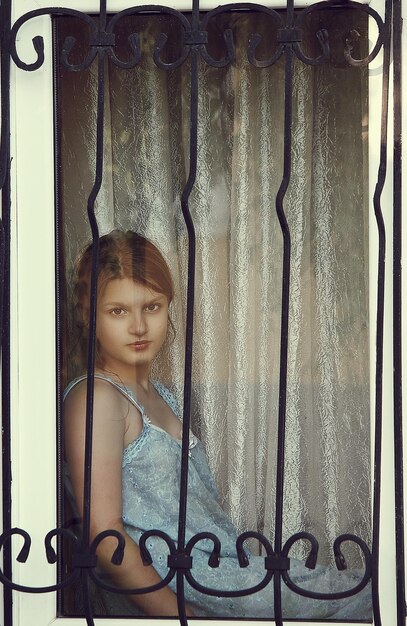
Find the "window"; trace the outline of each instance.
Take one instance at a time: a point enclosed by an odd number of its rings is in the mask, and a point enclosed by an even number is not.
[[[53,240],[51,235],[48,242],[48,253],[46,246],[41,249],[41,254],[46,255],[41,258],[38,254],[38,268],[37,272],[30,257],[30,263],[25,266],[22,258],[18,257],[19,277],[19,282],[17,287],[18,307],[19,315],[23,317],[30,311],[30,323],[36,323],[38,329],[48,329],[44,333],[39,332],[34,336],[32,332],[28,331],[23,321],[19,319],[18,324],[13,329],[15,341],[14,346],[21,346],[21,351],[20,361],[18,365],[19,377],[19,382],[18,389],[30,389],[25,385],[33,385],[33,392],[28,394],[25,392],[21,391],[21,395],[14,395],[12,410],[16,410],[18,406],[18,415],[24,415],[28,410],[33,416],[31,423],[22,425],[20,444],[18,448],[21,459],[21,476],[22,484],[20,493],[18,498],[14,498],[13,509],[13,514],[20,520],[17,524],[23,528],[27,528],[31,526],[31,510],[32,500],[38,499],[38,496],[27,497],[24,491],[24,485],[27,480],[27,476],[31,474],[33,465],[38,468],[42,459],[46,465],[42,471],[39,467],[39,472],[44,471],[42,475],[47,476],[50,481],[50,493],[55,488],[55,484],[52,473],[46,470],[45,467],[51,467],[54,461],[44,458],[48,456],[48,452],[53,449],[53,419],[55,419],[55,395],[51,392],[45,401],[48,407],[48,424],[43,417],[46,413],[44,406],[44,386],[49,390],[51,380],[54,380],[54,369],[48,362],[48,368],[43,364],[36,372],[41,371],[41,377],[32,371],[32,361],[28,362],[24,357],[25,347],[30,348],[29,353],[39,355],[45,353],[48,344],[52,353],[55,345],[54,338],[52,316],[52,307],[41,306],[41,303],[49,302],[47,294],[52,292],[53,288],[53,277],[46,277],[49,281],[47,286],[40,269],[45,266],[49,267],[53,257]],[[19,216],[18,229],[18,249],[14,250],[20,255],[21,249],[26,249],[27,242],[26,237],[31,241],[27,249],[35,249],[37,254],[37,245],[34,244],[31,238],[35,223],[35,228],[41,230],[36,232],[47,233],[47,223],[49,220],[49,215],[40,215],[38,210],[31,217],[28,208],[31,204],[32,195],[36,187],[32,186],[28,187],[26,183],[17,189],[17,200],[20,214],[20,208],[21,206],[23,211],[26,205],[28,214],[26,218],[22,212]],[[38,116],[46,104],[49,108],[49,113],[43,117],[48,129],[48,143],[50,151],[49,154],[52,154],[52,99],[49,90],[45,93],[40,89],[41,81],[49,82],[50,73],[47,80],[45,69],[46,65],[37,72],[17,77],[17,73],[21,74],[23,73],[16,69],[16,101],[21,103],[17,106],[22,106],[24,89],[29,89],[30,97],[37,97],[42,99],[42,105],[37,105],[35,109]],[[49,529],[55,526],[55,524],[50,523],[50,518],[55,515],[55,511],[51,511],[44,508],[39,514],[38,531],[36,529],[33,539],[38,536],[38,545],[40,545],[41,539]],[[49,194],[48,200],[51,207],[53,204],[52,192],[53,188],[51,171],[44,170],[45,174],[49,176],[49,180],[40,182],[41,179],[37,178],[36,185],[38,185],[39,195],[44,201],[44,194]],[[22,141],[16,147],[16,154],[18,157],[17,168],[23,168],[17,171],[24,171],[24,161],[28,157],[27,150],[22,149],[26,138],[21,137],[17,131],[16,138],[17,142]],[[41,424],[41,439],[44,443],[43,448],[38,456],[34,456],[39,452],[29,444],[38,436],[38,425]],[[48,38],[50,33],[49,26],[49,22],[47,18],[43,18],[42,20],[36,19],[36,25],[24,26],[26,32],[31,26],[38,34],[39,23],[43,23],[48,32]],[[34,284],[32,275],[41,276],[41,289],[44,291],[39,291],[38,285]],[[44,565],[40,565],[40,569],[44,571],[44,576],[48,574],[51,581],[54,574],[50,570],[46,570]],[[31,493],[35,494],[36,486],[31,479],[27,484]],[[28,567],[22,567],[21,572],[22,580],[27,581],[27,575]],[[36,604],[36,599],[30,596],[30,612]],[[39,126],[32,131],[39,130],[42,142],[44,138],[43,129]],[[374,303],[374,279],[373,277],[371,289],[371,298]],[[30,306],[30,302],[40,302],[38,309],[39,315],[37,316],[36,306]],[[24,611],[25,598],[23,597],[17,601],[21,603],[22,611]],[[41,606],[38,610],[44,610],[45,595],[40,601]],[[38,560],[43,559],[41,548],[38,548]],[[375,163],[375,155],[371,155],[370,163]],[[373,250],[377,250],[377,243],[373,240]],[[29,190],[30,198],[25,200],[25,196]],[[45,380],[46,372],[48,370],[49,380]],[[53,608],[47,609],[51,615]],[[17,369],[17,360],[13,366]],[[373,164],[370,171],[375,171]],[[47,531],[42,532],[45,527],[47,527]],[[47,362],[49,357],[50,352],[48,351]],[[51,63],[48,57],[46,62]],[[45,222],[40,224],[42,218]],[[36,82],[38,87],[34,89]],[[373,233],[371,238],[375,239]],[[204,260],[205,256],[203,253],[202,257]],[[27,41],[30,43],[30,36]],[[61,617],[61,624],[64,622]],[[38,344],[33,344],[35,340]],[[18,400],[18,405],[14,405]],[[34,431],[29,430],[34,427]],[[375,115],[372,111],[371,116]],[[45,245],[45,239],[42,239]],[[21,180],[20,174],[18,179]],[[32,218],[33,222],[29,223]],[[37,415],[37,419],[33,418]],[[30,560],[34,557],[30,556]],[[47,455],[44,454],[46,450]],[[27,521],[26,525],[23,524]]]

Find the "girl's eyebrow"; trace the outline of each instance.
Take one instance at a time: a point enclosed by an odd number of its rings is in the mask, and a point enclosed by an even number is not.
[[[124,302],[125,301],[111,301],[103,303],[103,306],[109,307],[112,306],[126,306]]]
[[[146,300],[151,301],[162,300],[160,299],[166,298],[165,294],[159,294],[155,296],[151,296],[151,298],[147,298]]]
[[[103,303],[103,306],[109,307],[110,306],[128,306],[127,302],[123,300],[124,301],[108,301]],[[159,294],[154,296],[148,297],[145,299],[144,303],[148,302],[149,303],[158,301],[164,299],[162,298],[166,298],[165,294]]]

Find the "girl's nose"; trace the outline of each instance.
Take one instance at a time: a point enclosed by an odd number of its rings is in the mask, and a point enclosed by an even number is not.
[[[136,313],[131,318],[129,330],[131,334],[142,335],[146,332],[147,328],[146,322],[143,313]]]

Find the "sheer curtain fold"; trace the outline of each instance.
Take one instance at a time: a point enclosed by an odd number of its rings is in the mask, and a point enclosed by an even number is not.
[[[273,538],[278,401],[282,255],[282,237],[274,205],[282,174],[284,107],[284,59],[270,68],[256,69],[248,63],[245,52],[249,35],[255,31],[271,37],[270,25],[257,15],[238,14],[229,17],[237,47],[237,62],[220,70],[200,62],[199,81],[198,174],[190,202],[197,235],[196,296],[192,417],[194,429],[203,441],[224,504],[239,530],[256,529]],[[286,537],[303,529],[315,533],[321,545],[321,560],[332,561],[331,542],[342,532],[355,532],[370,541],[369,383],[366,180],[362,177],[367,145],[362,129],[366,121],[366,76],[359,69],[328,66],[313,68],[295,60],[293,93],[292,174],[284,204],[292,239],[289,337],[284,533]],[[156,368],[158,377],[170,384],[182,401],[187,239],[178,201],[188,173],[189,65],[170,72],[158,70],[151,59],[154,42],[165,27],[165,20],[145,16],[126,26],[143,32],[143,65],[127,72],[110,64],[107,71],[104,181],[97,209],[103,233],[116,227],[136,229],[156,243],[167,258],[176,283],[177,297],[171,312],[177,331],[175,341],[166,347]],[[89,238],[85,210],[94,164],[95,101],[96,79],[93,67],[86,75],[64,73],[60,86],[63,188],[61,201],[68,276],[75,256]],[[328,29],[335,29],[335,16],[326,17]],[[60,20],[61,39],[70,23]],[[296,556],[305,557],[305,546],[298,546]],[[359,564],[358,555],[352,553],[350,561]],[[222,42],[216,51],[222,56]]]

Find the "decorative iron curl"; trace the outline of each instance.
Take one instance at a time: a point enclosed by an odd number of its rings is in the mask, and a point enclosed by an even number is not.
[[[261,60],[257,59],[256,54],[256,50],[262,40],[262,36],[258,33],[255,33],[250,36],[249,41],[248,49],[247,53],[249,62],[254,66],[258,68],[262,68],[269,67],[276,63],[279,59],[284,51],[284,47],[282,43],[279,43],[275,52],[270,58]]]
[[[302,33],[301,29],[294,27],[284,26],[282,18],[280,14],[274,10],[259,4],[237,3],[220,7],[208,13],[204,21],[206,27],[210,18],[217,14],[229,12],[242,9],[253,12],[261,12],[273,17],[276,21],[279,27],[278,34],[278,45],[273,55],[266,59],[258,59],[256,56],[256,51],[263,38],[259,33],[255,33],[250,36],[247,54],[249,62],[257,68],[263,68],[268,67],[276,63],[283,53],[284,49],[287,45],[292,45],[295,52],[302,61],[308,64],[318,64],[323,62],[329,58],[329,53],[328,36],[326,31],[322,30],[316,33],[321,46],[322,52],[319,58],[314,59],[307,57],[302,51],[299,43],[302,39]]]
[[[118,531],[111,529],[113,530],[109,530],[103,531],[96,536],[91,545],[90,550],[91,553],[96,554],[99,545],[105,538],[109,537],[113,537],[117,539],[117,546],[112,555],[111,559],[111,563],[115,565],[121,565],[124,557],[125,544],[125,540],[122,534]]]
[[[83,20],[88,26],[91,34],[91,40],[94,40],[98,34],[96,22],[88,15],[73,9],[55,8],[50,7],[41,9],[30,11],[19,18],[14,24],[10,32],[10,54],[17,67],[26,71],[34,71],[40,68],[43,64],[45,59],[44,54],[44,41],[42,36],[35,36],[32,40],[33,46],[37,56],[37,60],[32,63],[26,63],[19,57],[16,47],[16,41],[20,28],[26,23],[32,19],[43,15],[70,16]],[[62,61],[66,69],[77,71],[87,68],[93,61],[97,53],[97,49],[93,48],[88,54],[83,62],[77,65],[72,65],[68,63],[67,56],[72,49],[76,39],[73,37],[69,37],[65,40]]]
[[[343,534],[334,541],[333,548],[337,570],[347,569],[346,561],[341,549],[343,542],[351,541],[359,546],[364,556],[365,570],[362,579],[353,587],[342,592],[320,593],[305,589],[294,583],[289,574],[290,564],[289,553],[293,545],[300,540],[307,540],[310,544],[310,551],[304,565],[309,569],[315,569],[318,553],[318,540],[308,532],[297,533],[287,540],[280,556],[275,554],[270,542],[260,533],[253,531],[243,532],[236,540],[237,558],[240,568],[248,567],[250,562],[243,546],[245,541],[250,538],[257,539],[265,549],[265,576],[258,584],[245,589],[231,590],[214,589],[200,584],[192,574],[192,552],[197,543],[206,539],[213,543],[213,549],[208,559],[208,565],[213,568],[218,568],[221,558],[221,543],[217,536],[209,532],[201,532],[190,539],[183,553],[179,553],[173,540],[163,531],[151,530],[140,536],[139,547],[144,566],[153,565],[153,560],[146,544],[149,537],[159,537],[165,541],[169,549],[169,572],[159,583],[142,588],[127,589],[108,584],[96,574],[98,545],[109,536],[117,539],[117,546],[113,552],[111,562],[119,567],[123,559],[125,544],[124,536],[116,530],[106,530],[96,536],[89,549],[84,549],[79,540],[69,529],[57,528],[47,533],[44,542],[47,561],[51,564],[57,563],[57,556],[52,544],[53,537],[64,537],[73,543],[75,547],[73,555],[73,572],[68,578],[56,584],[42,587],[32,587],[15,583],[8,579],[0,569],[0,581],[7,587],[13,590],[30,593],[46,593],[61,590],[79,579],[82,570],[86,569],[90,577],[96,585],[108,591],[126,595],[138,595],[152,592],[167,586],[174,577],[178,569],[183,570],[188,583],[196,590],[211,596],[228,597],[242,597],[258,592],[268,585],[275,572],[279,572],[287,586],[294,592],[305,597],[321,600],[337,600],[355,595],[366,586],[371,578],[371,554],[365,542],[354,534]],[[24,563],[28,560],[31,547],[31,536],[24,530],[17,527],[3,533],[0,538],[0,551],[13,536],[18,535],[25,540],[16,558],[17,562]]]
[[[174,578],[176,571],[176,567],[170,567],[166,576],[158,583],[146,587],[129,589],[117,587],[109,584],[99,577],[94,567],[89,567],[89,576],[97,586],[111,592],[127,595],[138,595],[148,593],[159,590],[168,585],[170,581]],[[145,542],[151,537],[159,537],[165,541],[169,549],[169,558],[177,556],[177,549],[174,541],[165,532],[158,530],[150,530],[142,534],[139,541],[139,547],[143,564],[148,566],[153,564],[153,560]],[[123,536],[119,531],[113,530],[107,530],[98,534],[91,544],[89,554],[96,557],[96,551],[100,543],[107,537],[113,537],[117,539],[117,546],[112,555],[111,562],[115,565],[119,566],[123,560],[125,544],[125,540]]]
[[[336,566],[338,570],[343,570],[347,568],[345,557],[341,551],[341,547],[344,542],[349,541],[357,544],[360,548],[364,557],[365,570],[362,579],[353,587],[342,592],[322,593],[307,590],[294,583],[287,570],[282,572],[282,577],[286,585],[294,592],[304,597],[321,600],[334,600],[343,599],[355,595],[365,587],[371,578],[372,572],[372,555],[366,543],[358,537],[352,534],[343,534],[336,538],[333,545]],[[307,539],[311,545],[310,553],[305,563],[307,568],[314,569],[316,565],[316,561],[318,550],[318,543],[315,537],[309,533],[301,532],[291,537],[285,544],[281,553],[287,557],[292,546],[299,540]]]
[[[301,47],[300,42],[296,41],[293,44],[293,49],[298,59],[299,59],[304,63],[308,65],[320,65],[324,63],[329,60],[330,56],[329,36],[326,29],[319,29],[316,34],[317,39],[319,43],[321,49],[321,53],[318,57],[314,58],[308,56],[303,52]]]
[[[373,17],[376,22],[379,31],[377,40],[371,52],[364,59],[355,59],[352,55],[352,51],[356,42],[360,36],[354,29],[348,34],[345,41],[344,56],[348,64],[355,67],[360,67],[368,65],[377,56],[387,37],[387,29],[380,15],[367,4],[362,4],[352,0],[323,0],[308,7],[300,12],[296,20],[296,25],[302,27],[304,21],[306,16],[321,9],[333,9],[338,8],[343,9],[360,10]],[[322,62],[317,59],[313,60],[301,57],[303,54],[299,47],[295,46],[297,56],[307,63],[316,64]],[[319,32],[318,30],[317,37],[320,38]],[[328,59],[329,57],[329,49],[328,51]]]
[[[6,587],[16,591],[31,593],[47,593],[60,590],[70,585],[79,578],[80,572],[78,569],[73,571],[71,575],[63,581],[50,586],[38,587],[32,587],[15,583],[4,575],[0,567],[0,580]],[[79,550],[79,541],[72,531],[62,528],[57,528],[47,533],[44,541],[46,557],[49,564],[54,564],[57,560],[57,555],[51,543],[52,539],[57,536],[64,537],[71,541],[77,549],[76,554]],[[13,536],[18,535],[24,539],[23,545],[15,560],[21,563],[25,563],[29,557],[31,546],[31,538],[28,532],[19,528],[13,528],[4,532],[0,538],[0,550],[2,550],[6,542],[10,541]]]
[[[294,25],[283,25],[280,17],[280,27],[277,34],[278,45],[274,54],[269,59],[259,60],[256,56],[256,50],[262,40],[262,36],[258,33],[255,33],[250,37],[248,49],[248,58],[250,63],[256,67],[263,68],[268,67],[276,63],[281,56],[285,48],[290,45],[300,61],[309,65],[318,65],[324,63],[329,59],[330,53],[328,32],[324,29],[320,29],[317,33],[317,38],[321,48],[321,53],[318,57],[314,58],[308,56],[302,51],[301,44],[303,37],[302,18],[300,13],[299,18],[295,21]]]
[[[231,63],[235,60],[235,50],[233,38],[233,34],[231,29],[226,29],[223,34],[224,39],[226,47],[226,55],[222,58],[216,61],[207,51],[206,46],[202,46],[201,51],[201,55],[202,57],[208,65],[219,68],[225,67]]]
[[[209,64],[216,67],[224,67],[234,60],[234,46],[232,32],[229,28],[224,32],[224,38],[226,46],[226,55],[222,58],[218,60],[213,59],[207,51],[206,46],[208,42],[208,35],[206,29],[208,21],[215,13],[224,12],[224,7],[219,8],[206,14],[202,22],[198,27],[194,27],[184,15],[178,11],[169,7],[158,5],[145,5],[126,9],[114,15],[109,23],[107,31],[113,34],[118,21],[130,15],[136,15],[144,13],[159,13],[173,16],[179,21],[183,29],[183,43],[182,50],[179,57],[174,61],[167,63],[162,58],[162,53],[168,41],[168,35],[162,32],[158,37],[153,52],[153,60],[157,67],[164,70],[173,70],[181,66],[186,60],[190,54],[192,48],[198,49],[200,54],[205,61]]]
[[[305,566],[309,569],[315,569],[317,561],[319,548],[319,544],[315,536],[310,533],[306,532],[300,532],[295,534],[287,540],[283,548],[283,554],[288,555],[289,551],[294,543],[300,540],[308,540],[311,548],[308,556],[305,562]]]
[[[233,3],[220,6],[205,14],[201,26],[202,30],[206,31],[209,23],[214,17],[219,15],[234,12],[232,11],[263,13],[275,19],[278,25],[282,27],[282,19],[280,14],[276,11],[263,5],[247,3]],[[211,57],[204,46],[200,53],[204,60],[210,65],[216,67],[224,67],[235,60],[235,46],[233,40],[233,35],[231,29],[226,29],[223,34],[224,39],[226,46],[226,54],[222,59],[216,60]],[[261,40],[261,35],[255,34],[250,38],[248,50],[248,57],[250,62],[258,67],[263,67],[262,62],[255,59],[254,52]],[[272,56],[273,63],[278,60],[283,50],[283,46],[278,46],[276,53]]]
[[[284,26],[281,15],[274,10],[259,4],[235,3],[218,7],[206,13],[198,29],[194,29],[186,17],[178,11],[161,5],[144,5],[126,9],[114,15],[108,24],[105,31],[101,30],[96,21],[86,14],[74,9],[57,8],[49,7],[28,12],[19,18],[12,27],[10,34],[10,54],[17,66],[26,71],[35,71],[44,64],[44,39],[40,36],[36,36],[31,40],[38,59],[32,63],[26,63],[19,57],[16,47],[16,39],[21,27],[31,19],[44,15],[67,16],[75,17],[85,22],[90,30],[90,49],[82,62],[77,64],[69,62],[69,56],[76,43],[76,39],[73,35],[66,38],[62,47],[61,62],[66,69],[72,71],[81,71],[89,67],[97,55],[100,48],[105,48],[107,55],[115,65],[123,69],[131,69],[141,61],[141,51],[139,33],[129,34],[128,41],[131,52],[130,61],[123,61],[118,58],[114,50],[115,42],[115,27],[120,20],[130,15],[136,15],[148,12],[172,15],[182,24],[184,31],[182,52],[177,60],[167,63],[162,60],[162,52],[168,40],[166,33],[160,33],[155,46],[153,56],[155,64],[161,69],[172,70],[183,64],[189,55],[192,46],[197,47],[205,63],[215,67],[225,67],[235,60],[235,48],[232,31],[226,28],[223,35],[227,52],[222,59],[214,59],[207,51],[208,36],[207,29],[210,20],[221,14],[236,11],[260,12],[275,18],[279,26],[277,47],[271,58],[261,59],[256,58],[256,51],[262,39],[261,34],[255,33],[250,37],[247,53],[250,64],[260,68],[269,67],[278,61],[287,45],[291,46],[297,57],[303,62],[310,65],[318,65],[328,60],[330,54],[327,30],[321,29],[316,33],[321,49],[321,54],[315,58],[307,56],[302,49],[302,29],[305,18],[314,11],[340,7],[364,11],[375,19],[379,31],[378,38],[373,49],[365,59],[356,59],[351,55],[359,34],[353,29],[347,36],[344,51],[344,57],[349,65],[360,66],[368,65],[378,54],[387,36],[385,24],[379,14],[368,5],[349,0],[342,2],[335,0],[323,0],[299,12],[294,26]]]
[[[96,48],[91,49],[83,62],[78,64],[74,64],[69,62],[69,56],[76,43],[76,38],[72,36],[67,36],[64,42],[61,53],[61,62],[64,67],[69,70],[78,72],[83,70],[90,66],[94,60],[97,54]]]
[[[183,14],[176,10],[169,7],[158,5],[140,5],[142,6],[132,7],[123,10],[115,14],[110,21],[107,27],[107,32],[113,35],[118,22],[124,18],[148,12],[149,14],[154,13],[170,15],[176,18],[181,24],[184,30],[184,34],[190,32],[191,26],[187,18]],[[169,70],[175,69],[184,63],[189,53],[189,48],[184,45],[181,55],[176,61],[169,63],[165,63],[161,58],[161,53],[165,46],[168,39],[166,33],[161,33],[158,37],[154,50],[153,57],[155,64],[161,69]],[[126,64],[118,59],[112,51],[110,55],[114,63],[120,67],[132,67],[138,63],[141,58],[139,39],[138,34],[134,34],[129,36],[129,42],[133,52],[133,60]]]
[[[161,54],[168,40],[168,36],[164,33],[160,33],[157,39],[154,49],[153,56],[154,62],[158,68],[166,70],[173,70],[181,66],[186,60],[189,54],[190,50],[188,47],[184,45],[182,52],[179,58],[175,61],[170,63],[166,63],[161,60]]]
[[[329,36],[327,30],[323,28],[317,31],[316,36],[322,53],[316,57],[311,57],[305,54],[301,46],[302,37],[296,41],[293,41],[293,49],[298,59],[308,65],[320,65],[329,60],[330,56]],[[295,20],[295,28],[302,34],[304,27],[304,23],[306,16],[316,10],[315,7],[322,8],[326,8],[330,5],[330,1],[323,0],[323,1],[315,4],[299,12]]]
[[[202,532],[197,534],[189,540],[186,546],[185,550],[188,555],[191,555],[192,550],[199,541],[207,539],[213,542],[214,546],[212,552],[209,557],[208,561],[208,565],[212,568],[218,568],[220,563],[221,549],[221,543],[219,539],[215,534],[208,532]]]
[[[264,536],[257,532],[251,531],[240,534],[236,541],[237,558],[240,568],[246,568],[249,564],[249,560],[243,546],[244,542],[250,538],[255,538],[262,544],[266,551],[265,564],[266,573],[262,581],[255,585],[245,589],[231,590],[223,590],[210,588],[199,583],[192,574],[190,569],[185,571],[185,577],[190,585],[195,589],[200,592],[208,595],[220,597],[241,597],[250,595],[259,591],[266,587],[272,578],[275,570],[274,566],[268,566],[270,559],[274,559],[275,555],[272,547],[270,543]],[[203,532],[196,535],[189,541],[186,547],[187,554],[191,554],[192,549],[200,540],[207,539],[211,540],[214,544],[214,548],[209,558],[208,563],[213,568],[218,567],[221,557],[221,544],[218,538],[211,533],[207,533]]]
[[[128,41],[130,49],[131,49],[132,57],[129,61],[125,62],[120,60],[116,55],[112,46],[108,50],[108,56],[116,66],[122,69],[131,69],[140,63],[142,57],[141,50],[140,42],[140,38],[138,33],[133,33],[128,36]],[[109,25],[106,31],[109,32]]]
[[[125,62],[118,59],[114,51],[115,37],[113,30],[116,20],[108,24],[106,30],[101,29],[97,22],[88,15],[74,9],[54,8],[50,7],[28,12],[19,18],[12,27],[10,35],[10,54],[17,66],[26,71],[35,71],[44,64],[44,41],[41,36],[37,36],[32,39],[33,46],[37,56],[37,60],[29,64],[22,61],[17,52],[16,45],[17,34],[22,26],[30,20],[41,15],[69,16],[78,18],[85,22],[89,28],[90,40],[90,49],[81,63],[74,64],[69,61],[69,56],[77,41],[76,37],[68,36],[64,41],[61,54],[61,63],[68,71],[81,71],[87,69],[92,63],[101,49],[105,49],[108,56],[114,64],[123,69],[129,69],[136,66],[141,61],[141,53],[139,35],[135,33],[129,35],[128,40],[132,54],[132,58]]]

